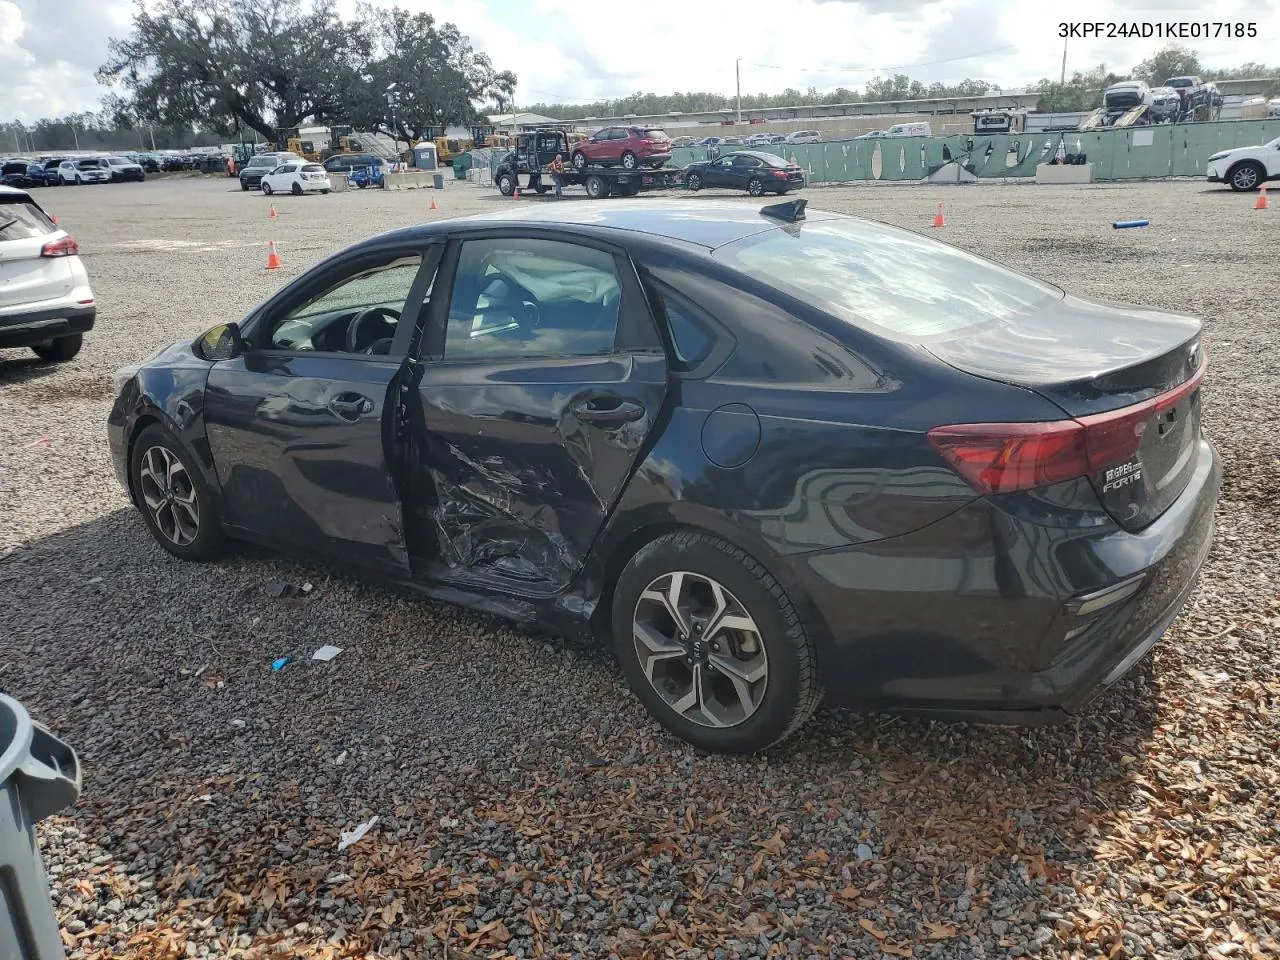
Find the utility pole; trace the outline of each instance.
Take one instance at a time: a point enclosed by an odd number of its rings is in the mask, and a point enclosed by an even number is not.
[[[741,125],[742,119],[741,85],[740,80],[740,66],[741,60],[740,58],[735,61],[735,73],[737,93],[737,123]]]
[[[1064,46],[1060,78],[1060,87],[1065,87],[1065,74],[1067,54],[1067,39],[1064,39]]]
[[[154,126],[149,126],[149,133],[151,144],[151,151],[154,153],[156,150],[156,146],[154,136]]]
[[[78,131],[77,126],[75,121],[72,121],[72,129],[76,152],[80,152],[80,147],[78,139]]]

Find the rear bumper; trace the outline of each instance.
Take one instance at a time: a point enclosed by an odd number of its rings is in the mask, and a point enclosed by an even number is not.
[[[0,348],[26,347],[59,337],[83,333],[92,329],[96,319],[96,306],[69,306],[61,308],[50,308],[33,311],[0,314]]]
[[[870,708],[908,711],[994,722],[1050,722],[1076,711],[1134,667],[1165,632],[1192,591],[1211,546],[1222,466],[1211,443],[1200,441],[1194,475],[1177,501],[1156,522],[1133,534],[1111,524],[1085,528],[1045,526],[1019,518],[982,499],[918,532],[884,541],[804,555],[793,568],[824,619],[831,642],[821,665],[830,703]]]

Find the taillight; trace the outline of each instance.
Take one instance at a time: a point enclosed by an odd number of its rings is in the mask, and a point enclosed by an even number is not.
[[[772,176],[776,178],[788,178],[790,175],[788,171],[782,170],[773,170],[771,173]]]
[[[61,257],[78,255],[78,245],[72,236],[68,235],[47,243],[41,248],[41,257]]]
[[[1127,461],[1136,455],[1152,416],[1175,405],[1198,390],[1207,368],[1207,357],[1188,381],[1170,391],[1136,405],[1069,420],[1047,422],[962,424],[937,427],[928,432],[929,441],[958,473],[983,495],[1022,491],[1086,476]]]

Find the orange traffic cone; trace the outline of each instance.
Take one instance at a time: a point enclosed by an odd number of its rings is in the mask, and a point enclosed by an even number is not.
[[[281,262],[274,245],[274,241],[269,241],[269,249],[266,268],[268,270],[275,270],[281,268]]]
[[[1266,186],[1265,183],[1260,186],[1259,193],[1254,209],[1263,210],[1268,208],[1268,202],[1266,192]]]
[[[432,210],[436,210],[437,206],[436,201],[433,194],[431,201],[430,208]]]
[[[276,219],[278,215],[274,208],[274,205],[271,205],[269,215],[269,219]]]
[[[945,226],[945,222],[942,210],[942,203],[938,203],[936,213],[933,222],[933,227],[940,228]]]
[[[50,218],[52,222],[55,226],[58,225],[58,219],[57,215],[51,214]]]

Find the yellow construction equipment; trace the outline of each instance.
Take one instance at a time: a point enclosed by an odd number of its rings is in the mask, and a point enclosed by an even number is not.
[[[474,149],[474,142],[468,138],[436,137],[433,141],[436,147],[438,163],[451,166],[455,157]]]

